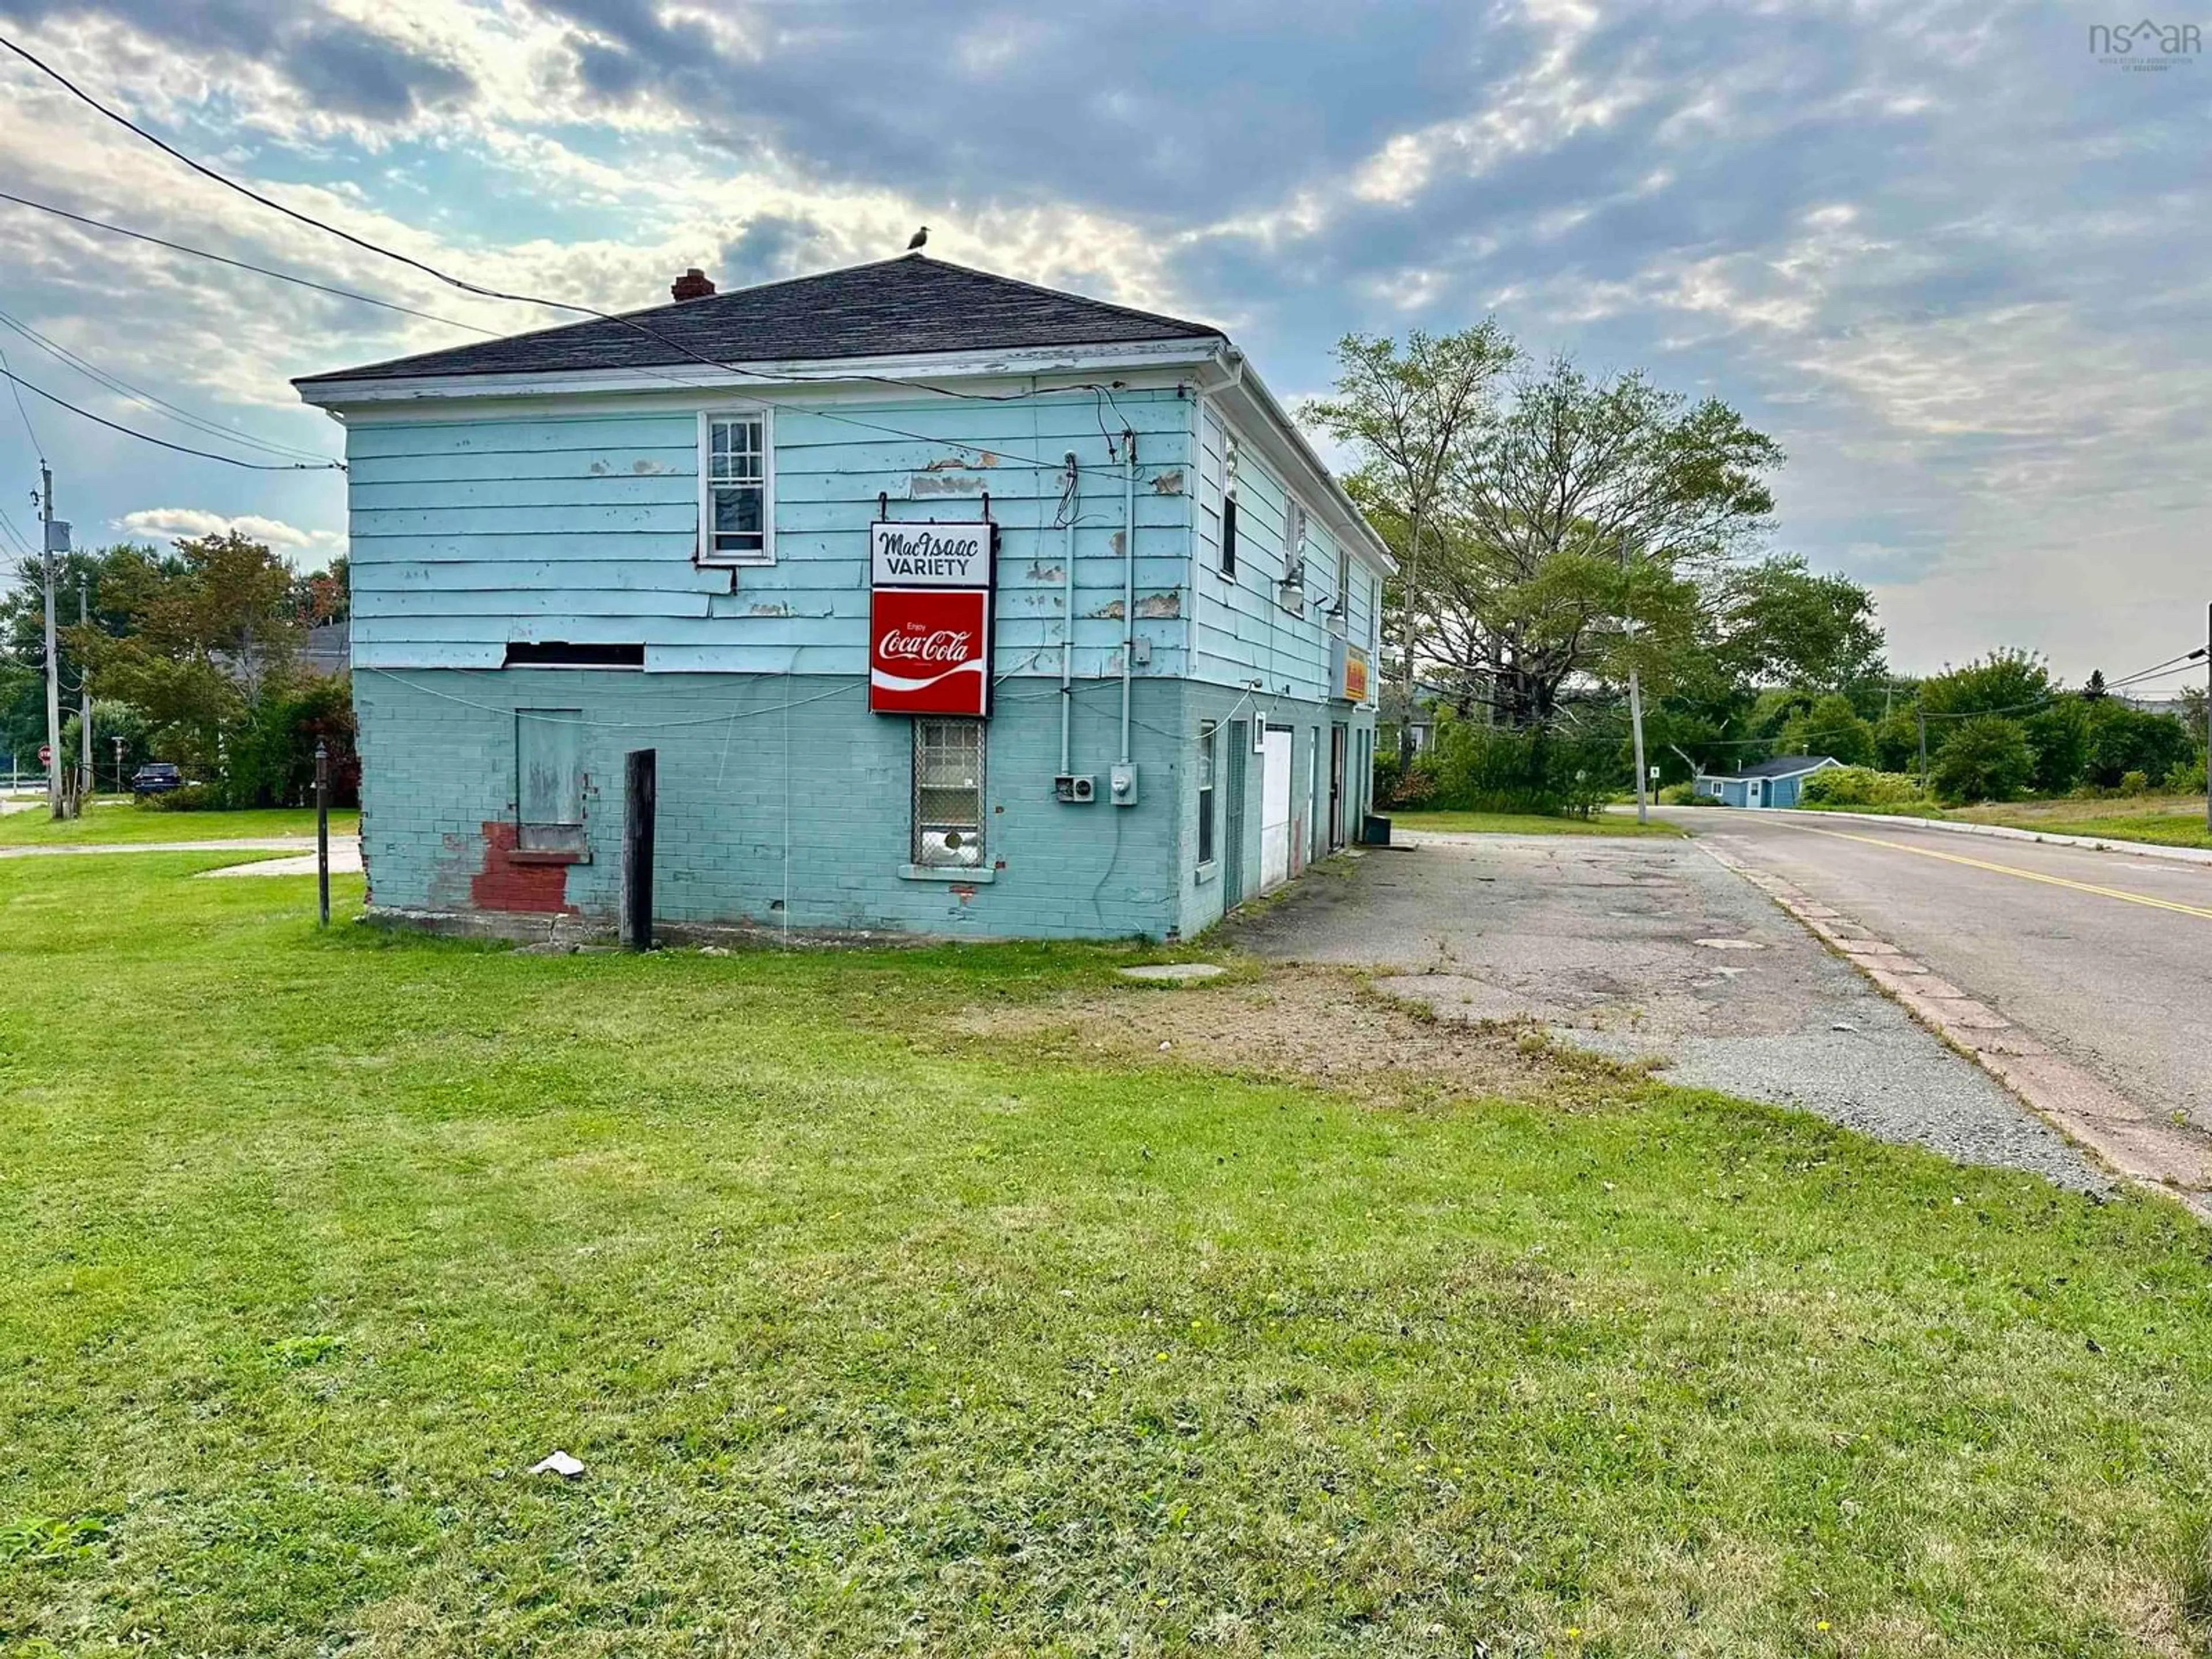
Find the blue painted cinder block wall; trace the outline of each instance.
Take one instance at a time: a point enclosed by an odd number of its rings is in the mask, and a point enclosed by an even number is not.
[[[1159,381],[982,404],[896,394],[769,411],[775,562],[738,568],[699,565],[698,411],[746,406],[733,394],[475,400],[356,412],[349,423],[356,672],[370,901],[378,911],[459,915],[502,910],[611,921],[619,880],[621,757],[635,747],[659,753],[656,912],[669,922],[972,937],[1187,936],[1212,923],[1233,897],[1258,890],[1263,804],[1258,757],[1247,757],[1242,845],[1227,849],[1230,722],[1291,729],[1297,866],[1326,852],[1330,728],[1347,729],[1346,822],[1365,808],[1373,710],[1328,695],[1333,639],[1371,645],[1379,576],[1354,559],[1341,594],[1337,544],[1317,513],[1308,518],[1304,604],[1283,603],[1290,486],[1187,382]],[[1000,533],[984,868],[969,878],[911,876],[911,722],[866,712],[867,526],[884,501],[892,518],[973,518],[986,490]],[[499,843],[518,813],[517,710],[556,710],[580,723],[588,862],[546,867],[511,864]],[[1071,644],[1073,769],[1104,782],[1119,750],[1126,427],[1137,431],[1136,633],[1130,749],[1141,792],[1135,807],[1059,803],[1061,642]],[[511,642],[642,645],[644,670],[501,667]],[[1204,721],[1217,721],[1216,859],[1200,865],[1197,746]],[[1241,525],[1237,574],[1218,568],[1224,455],[1233,448]],[[1083,470],[1071,504],[1060,459],[1071,450]],[[1073,518],[1073,605],[1065,598]]]

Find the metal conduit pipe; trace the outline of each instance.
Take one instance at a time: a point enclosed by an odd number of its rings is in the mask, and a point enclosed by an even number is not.
[[[1125,637],[1122,654],[1120,744],[1119,763],[1126,768],[1131,760],[1132,684],[1136,632],[1135,514],[1138,458],[1134,429],[1125,428],[1123,437],[1126,451],[1124,538],[1125,592],[1124,600]]]
[[[1072,772],[1072,651],[1075,617],[1075,562],[1077,549],[1076,521],[1079,514],[1079,471],[1078,453],[1069,449],[1065,455],[1063,580],[1063,639],[1060,657],[1060,774],[1064,777]]]

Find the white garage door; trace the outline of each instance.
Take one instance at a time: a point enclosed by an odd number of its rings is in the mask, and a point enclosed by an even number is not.
[[[1286,728],[1267,728],[1262,760],[1263,782],[1261,884],[1262,890],[1286,881],[1291,870],[1292,732]]]

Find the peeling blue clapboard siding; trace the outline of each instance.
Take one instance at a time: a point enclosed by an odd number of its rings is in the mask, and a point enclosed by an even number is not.
[[[1333,601],[1338,548],[1325,527],[1309,513],[1304,558],[1307,583],[1303,605],[1295,611],[1281,602],[1281,583],[1291,562],[1285,546],[1291,495],[1248,443],[1237,445],[1234,468],[1237,507],[1237,558],[1233,576],[1221,570],[1222,507],[1229,484],[1229,447],[1233,436],[1210,406],[1198,415],[1193,623],[1193,678],[1223,684],[1245,685],[1256,679],[1271,693],[1317,700],[1328,696],[1329,647],[1325,612]]]
[[[509,642],[643,643],[648,669],[790,672],[798,651],[823,672],[863,673],[867,638],[866,526],[885,495],[893,518],[952,518],[980,513],[982,491],[1001,530],[996,672],[1057,674],[1059,646],[1072,625],[1079,677],[1118,673],[1121,648],[1123,481],[1115,455],[1124,427],[1138,433],[1137,633],[1150,652],[1137,671],[1152,678],[1181,674],[1189,664],[1192,397],[1173,386],[983,404],[907,397],[773,413],[775,564],[737,568],[698,566],[696,410],[503,414],[381,416],[349,427],[356,660],[363,668],[480,665]],[[1060,456],[1073,449],[1085,468],[1076,501],[1074,617],[1066,614]]]

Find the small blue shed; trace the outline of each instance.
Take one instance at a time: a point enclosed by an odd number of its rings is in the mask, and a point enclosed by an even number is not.
[[[1705,774],[1697,780],[1697,793],[1725,805],[1784,808],[1799,805],[1802,780],[1818,770],[1838,767],[1843,763],[1831,757],[1785,756],[1776,757],[1729,775]]]

